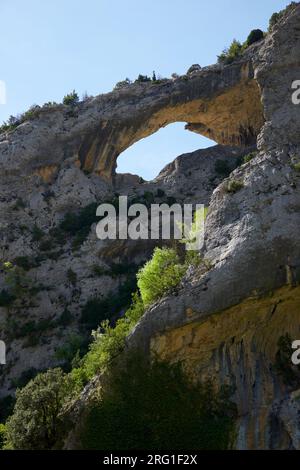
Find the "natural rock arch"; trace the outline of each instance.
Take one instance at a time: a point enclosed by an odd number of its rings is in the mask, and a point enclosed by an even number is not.
[[[252,62],[248,60],[223,68],[216,66],[204,69],[191,77],[182,77],[174,81],[170,80],[158,85],[154,84],[146,84],[134,85],[118,92],[119,112],[110,119],[101,121],[98,126],[86,135],[81,145],[78,153],[81,166],[84,170],[97,173],[110,180],[114,176],[118,156],[129,147],[141,139],[153,134],[161,128],[175,122],[186,122],[186,129],[203,135],[220,144],[241,146],[253,144],[264,122],[259,86],[253,77]]]
[[[72,162],[86,172],[95,173],[110,182],[114,179],[117,158],[125,150],[139,140],[148,136],[171,123],[178,122],[186,122],[186,129],[203,135],[220,144],[240,146],[254,144],[265,120],[261,100],[261,90],[254,76],[253,63],[256,53],[255,44],[235,62],[226,66],[219,64],[204,68],[192,74],[158,82],[136,83],[110,93],[85,100],[74,107],[59,105],[53,107],[40,109],[37,117],[22,124],[12,132],[0,135],[0,171],[8,175],[20,174],[24,176],[37,175],[47,182],[52,182],[60,167],[67,166]]]

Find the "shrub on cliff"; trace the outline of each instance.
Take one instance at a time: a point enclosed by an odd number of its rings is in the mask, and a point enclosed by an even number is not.
[[[5,425],[0,423],[0,450],[2,449],[5,443],[6,430]]]
[[[181,280],[186,270],[186,266],[180,263],[179,257],[176,251],[171,248],[160,248],[156,247],[154,251],[152,259],[145,264],[137,274],[138,286],[145,306],[149,305],[167,293],[171,289],[177,286]]]
[[[63,100],[63,104],[65,105],[69,105],[73,106],[77,104],[79,101],[79,97],[75,90],[72,91],[72,92],[64,96]]]
[[[244,187],[244,183],[242,181],[232,179],[234,180],[229,180],[225,186],[225,191],[228,193],[235,193],[242,189]]]
[[[9,131],[13,130],[21,124],[28,120],[30,120],[38,116],[39,114],[39,110],[42,108],[38,105],[32,105],[28,110],[16,116],[11,115],[6,122],[2,122],[4,123],[0,126],[0,133],[2,132]]]
[[[151,80],[151,78],[146,75],[139,74],[137,79],[134,81],[140,83],[146,82],[150,82]]]
[[[126,338],[144,313],[144,305],[138,293],[135,293],[132,297],[132,301],[131,305],[126,312],[124,316],[117,320],[114,327],[111,326],[109,321],[104,321],[98,329],[93,332],[94,341],[90,345],[88,353],[84,357],[78,367],[74,368],[71,374],[74,382],[79,390],[83,385],[97,373],[102,372],[106,369],[110,363],[124,348]]]
[[[246,41],[246,45],[249,46],[254,43],[258,41],[259,41],[264,38],[264,34],[262,30],[258,29],[253,29],[249,34]]]
[[[285,13],[296,6],[297,6],[297,2],[292,1],[285,9],[281,10],[278,12],[273,13],[269,21],[269,26],[268,31],[270,32],[276,23],[283,17]]]
[[[238,58],[241,53],[243,48],[242,47],[241,43],[235,39],[234,39],[231,44],[229,48],[224,50],[218,57],[218,62],[220,63],[229,64],[233,62],[236,58]]]
[[[117,292],[108,292],[107,296],[104,299],[95,297],[89,300],[85,305],[82,310],[80,322],[84,324],[90,329],[94,329],[98,327],[102,321],[115,319],[119,316],[121,311],[127,309],[131,302],[131,294],[136,288],[136,280],[134,275],[130,274],[125,282],[121,284]]]
[[[230,449],[234,428],[235,406],[229,401],[230,391],[223,389],[217,394],[210,383],[202,384],[193,383],[184,373],[181,366],[155,361],[150,365],[142,354],[131,354],[121,368],[110,372],[108,385],[102,391],[100,400],[91,406],[82,428],[81,439],[82,448],[86,449],[113,450],[121,449],[125,450],[138,449],[160,450],[171,449]]]
[[[3,289],[2,290],[0,293],[0,307],[7,307],[11,305],[14,301],[16,298],[14,295],[10,294],[7,290]]]
[[[58,440],[62,426],[62,422],[59,414],[71,391],[71,386],[70,377],[64,374],[61,369],[53,369],[43,373],[39,374],[32,380],[21,390],[17,390],[16,397],[16,402],[13,414],[7,421],[6,426],[6,431],[7,447],[20,450],[24,449],[29,450],[51,449]]]
[[[129,78],[125,78],[127,79],[117,82],[114,88],[114,90],[119,90],[125,88],[126,88],[132,83],[130,79]]]

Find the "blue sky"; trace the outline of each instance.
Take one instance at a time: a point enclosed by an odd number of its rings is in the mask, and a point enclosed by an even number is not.
[[[151,75],[154,69],[158,75],[169,77],[174,71],[182,75],[193,62],[204,66],[215,62],[218,54],[235,38],[244,41],[251,29],[258,28],[266,30],[270,14],[285,7],[289,0],[179,0],[19,0],[0,0],[1,27],[0,32],[0,53],[2,65],[0,73],[0,80],[6,81],[7,93],[7,105],[0,105],[0,122],[27,109],[31,104],[42,104],[48,101],[61,101],[64,95],[74,89],[81,95],[85,92],[94,95],[112,90],[116,82],[127,77],[134,79],[139,73]],[[154,177],[164,165],[180,154],[209,146],[213,142],[185,130],[183,123],[176,123],[137,143],[121,155],[118,161],[118,171],[136,173],[147,179]]]

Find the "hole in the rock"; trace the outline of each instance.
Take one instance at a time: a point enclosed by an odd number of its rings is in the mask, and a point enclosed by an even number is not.
[[[117,164],[117,173],[126,173],[137,174],[147,181],[155,178],[165,165],[171,162],[178,156],[184,153],[188,153],[203,148],[207,148],[217,143],[198,134],[185,130],[184,127],[185,123],[178,122],[171,124],[151,135],[139,141],[127,149],[118,157]]]

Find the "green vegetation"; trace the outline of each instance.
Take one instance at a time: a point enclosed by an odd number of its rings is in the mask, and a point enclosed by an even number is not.
[[[51,449],[58,440],[61,434],[63,422],[59,415],[63,406],[72,391],[70,376],[65,375],[60,369],[53,369],[44,373],[40,373],[21,390],[17,390],[16,395],[16,403],[13,415],[9,417],[6,423],[6,437],[7,441],[5,447],[20,450],[36,450]]]
[[[63,100],[63,104],[65,105],[74,106],[79,103],[79,97],[75,90],[72,91],[72,92],[64,96]]]
[[[54,247],[54,241],[50,238],[46,238],[46,239],[41,241],[39,245],[39,250],[44,252],[52,250]]]
[[[227,161],[228,160],[224,160],[218,159],[215,163],[215,172],[224,177],[230,176],[229,175],[231,172],[232,171]]]
[[[296,172],[300,172],[300,162],[298,162],[294,164],[293,167]]]
[[[225,191],[228,193],[235,193],[242,189],[244,186],[243,182],[238,180],[233,180],[235,179],[228,181],[225,187]]]
[[[137,273],[138,285],[142,299],[145,305],[147,306],[154,302],[170,291],[170,290],[178,285],[186,271],[186,265],[182,264],[176,251],[171,248],[160,248],[156,247],[151,260],[147,262],[143,268]]]
[[[257,152],[252,152],[248,154],[243,157],[243,163],[247,163],[257,156]]]
[[[246,43],[247,47],[256,42],[259,41],[264,38],[264,33],[262,30],[258,29],[253,29],[249,34],[246,40]]]
[[[5,442],[6,437],[5,439],[6,433],[6,429],[5,425],[0,423],[0,451],[3,447]]]
[[[146,75],[139,74],[137,80],[136,78],[135,82],[143,83],[146,82],[150,82],[151,80],[151,78]]]
[[[165,191],[159,188],[158,188],[156,192],[156,197],[161,198],[165,196]]]
[[[92,203],[81,209],[76,214],[75,212],[67,213],[58,228],[62,232],[66,233],[74,237],[73,242],[73,248],[76,249],[85,241],[90,231],[91,225],[97,221],[96,215],[97,203]]]
[[[6,289],[2,289],[0,293],[0,307],[8,307],[15,301],[16,297],[8,292]]]
[[[82,309],[81,321],[87,328],[97,328],[93,333],[93,340],[86,354],[82,357],[86,350],[85,338],[78,335],[71,335],[65,345],[57,349],[56,358],[62,361],[64,370],[71,371],[67,376],[59,368],[43,373],[33,370],[25,371],[15,385],[25,387],[17,392],[17,400],[13,413],[8,419],[6,425],[6,448],[23,449],[48,449],[59,446],[66,429],[62,411],[72,398],[78,395],[86,383],[99,373],[106,372],[113,386],[95,405],[88,417],[84,438],[88,448],[102,448],[110,443],[115,448],[124,445],[126,449],[146,442],[149,449],[159,441],[163,445],[179,446],[185,441],[204,448],[227,448],[230,444],[234,422],[232,409],[226,395],[215,393],[210,385],[193,385],[185,377],[179,367],[155,362],[151,365],[136,356],[123,366],[121,375],[111,366],[115,358],[124,350],[126,339],[143,314],[146,307],[179,283],[189,264],[199,265],[203,262],[198,252],[186,251],[181,244],[175,248],[156,248],[151,259],[139,272],[137,276],[140,293],[130,294],[136,287],[136,266],[131,264],[111,265],[110,272],[116,276],[129,274],[126,282],[121,285],[117,293],[109,293],[106,299],[91,299]],[[36,332],[68,323],[73,319],[70,313],[66,308],[57,320],[30,321],[23,325],[21,333],[33,338],[38,337]],[[78,220],[69,218],[63,228],[72,232]],[[189,241],[193,240],[197,219],[196,214]],[[125,414],[130,412],[136,398],[135,412],[125,418]],[[154,421],[149,413],[152,409],[158,419]],[[104,423],[99,430],[99,419]],[[149,429],[149,435],[144,433],[145,428]],[[92,438],[94,426],[97,431]],[[196,408],[201,400],[201,409]],[[119,435],[123,435],[123,440],[119,441]],[[74,274],[68,274],[71,281]],[[183,407],[178,412],[178,404]],[[13,267],[8,263],[7,270]],[[204,427],[207,435],[204,440]],[[131,433],[126,437],[127,429]],[[125,309],[126,313],[119,317]],[[136,376],[131,375],[136,370]],[[170,415],[170,421],[165,420]]]
[[[71,314],[66,308],[62,313],[58,319],[45,318],[37,321],[35,320],[31,320],[26,322],[21,325],[19,321],[14,327],[14,334],[16,338],[20,338],[27,337],[30,343],[26,346],[31,346],[38,343],[42,333],[60,326],[66,326],[71,323],[72,319]]]
[[[68,369],[77,353],[81,356],[83,352],[86,352],[85,346],[86,346],[85,341],[83,337],[77,334],[72,334],[65,340],[65,344],[57,349],[55,354],[55,358],[63,362]]]
[[[95,276],[109,276],[113,278],[116,278],[122,275],[132,275],[136,273],[138,269],[138,266],[134,263],[129,263],[125,261],[124,262],[118,263],[111,263],[108,268],[94,264],[92,268],[92,271]]]
[[[269,32],[273,29],[274,25],[278,23],[278,21],[280,21],[286,12],[292,9],[296,6],[297,6],[297,2],[293,1],[286,7],[286,8],[278,12],[273,13],[269,21],[269,26],[268,30]]]
[[[165,362],[155,361],[150,365],[143,356],[136,353],[127,358],[126,365],[110,374],[109,385],[102,390],[101,400],[91,406],[81,433],[81,443],[83,449],[114,450],[145,449],[154,450],[177,449],[230,449],[234,432],[235,407],[230,401],[230,390],[223,390],[217,393],[209,383],[203,385],[192,383],[184,373],[179,365],[171,365]]]
[[[168,79],[157,77],[155,71],[153,71],[152,76],[152,77],[146,76],[148,75],[139,74],[137,78],[134,82],[128,78],[124,80],[117,82],[114,88],[114,90],[120,90],[126,88],[132,84],[135,83],[144,83],[151,82],[155,84],[158,84],[162,83]]]
[[[10,296],[16,299],[22,297],[28,293],[28,289],[30,289],[31,285],[30,279],[27,277],[24,269],[20,267],[15,265],[8,261],[3,263],[3,268],[5,272],[5,282],[8,287],[8,292]]]
[[[76,286],[77,280],[77,276],[76,272],[74,272],[70,267],[67,271],[67,278],[70,283],[74,286]]]
[[[229,48],[224,49],[222,53],[218,57],[218,62],[226,65],[231,64],[234,60],[238,59],[241,55],[249,46],[258,41],[264,38],[264,32],[259,29],[253,29],[249,34],[245,42],[241,43],[234,38]]]
[[[300,365],[296,366],[292,364],[291,359],[293,353],[292,344],[292,340],[289,334],[287,333],[281,336],[278,341],[277,344],[278,349],[275,357],[275,361],[274,368],[277,373],[283,380],[284,384],[294,388],[298,388],[300,384]]]
[[[94,340],[91,344],[88,352],[81,362],[79,366],[73,370],[71,374],[79,389],[90,379],[97,373],[105,371],[114,358],[121,353],[124,347],[126,338],[144,313],[144,306],[140,297],[137,293],[132,296],[132,303],[125,315],[117,320],[113,328],[108,320],[102,322],[100,328],[93,332],[93,336]]]
[[[114,90],[118,90],[128,87],[132,83],[130,79],[129,78],[125,78],[127,79],[117,82],[117,83],[114,88]]]
[[[70,312],[66,307],[60,316],[57,321],[57,325],[60,326],[67,326],[71,323],[73,318],[72,319],[72,315]]]
[[[18,198],[15,203],[13,207],[13,210],[16,211],[22,209],[24,209],[26,206],[25,202],[20,198]]]
[[[39,116],[40,111],[41,107],[37,105],[32,105],[27,111],[23,113],[16,116],[11,115],[7,121],[3,123],[1,127],[0,125],[0,133],[9,131],[13,130],[21,124],[25,122],[26,121],[34,119],[34,118]]]
[[[136,287],[136,282],[134,277],[130,276],[125,283],[120,286],[118,292],[109,292],[106,298],[98,298],[90,299],[83,308],[82,311],[80,320],[87,328],[92,329],[97,328],[102,321],[107,320],[111,320],[118,317],[122,310],[126,309],[130,305],[131,299],[131,293]]]
[[[0,399],[0,423],[5,422],[8,417],[12,414],[15,402],[15,398],[13,396],[9,395],[6,396]]]
[[[39,241],[43,238],[44,234],[44,232],[36,225],[35,224],[32,230],[32,241],[35,242]]]
[[[33,368],[29,368],[21,373],[21,374],[18,378],[13,380],[12,383],[13,387],[18,388],[22,388],[26,386],[29,382],[31,380],[35,377],[39,371],[37,369]]]
[[[14,259],[14,264],[19,267],[25,269],[23,270],[28,271],[33,268],[38,266],[38,265],[35,261],[35,260],[28,256],[19,256]]]
[[[24,343],[24,347],[31,347],[35,346],[39,343],[43,333],[47,331],[56,327],[58,322],[47,317],[46,319],[42,319],[37,321],[33,320],[25,322],[22,326],[19,322],[14,325],[14,338],[26,338],[26,342]]]
[[[231,63],[240,56],[244,49],[241,43],[235,39],[234,39],[228,49],[224,49],[222,53],[218,56],[218,62],[226,64],[226,65]]]

